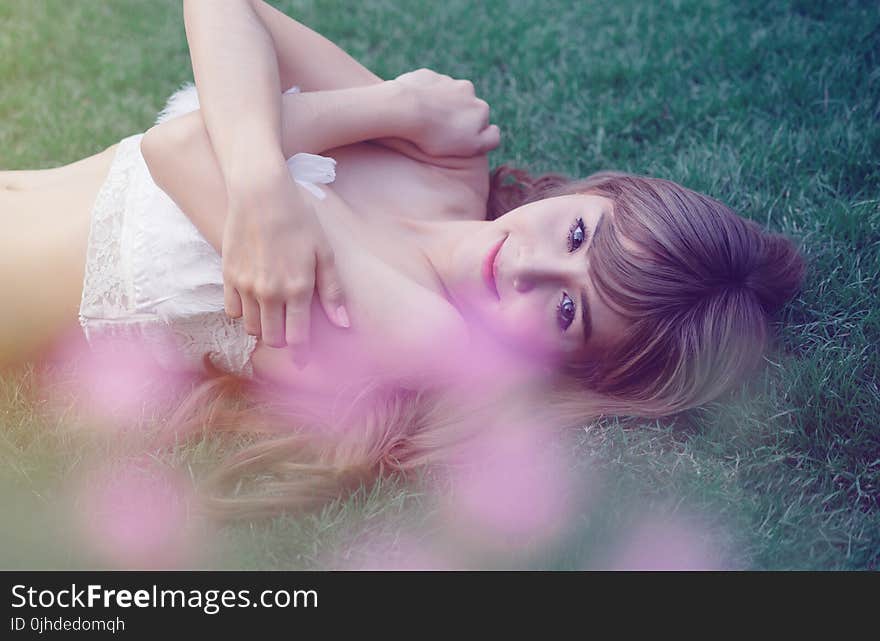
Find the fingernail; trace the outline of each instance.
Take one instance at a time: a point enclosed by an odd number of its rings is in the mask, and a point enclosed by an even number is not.
[[[350,322],[345,307],[340,305],[336,310],[336,314],[338,322],[342,327],[349,328],[350,326]]]

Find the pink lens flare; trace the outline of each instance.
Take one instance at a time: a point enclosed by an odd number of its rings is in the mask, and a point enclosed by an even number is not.
[[[54,400],[60,412],[66,408],[60,406],[64,398],[83,411],[89,421],[101,426],[113,425],[115,430],[136,424],[156,408],[163,407],[195,380],[195,373],[182,362],[174,363],[176,351],[169,338],[152,345],[130,338],[102,338],[90,345],[80,338],[70,335],[58,342],[47,358],[63,366],[70,365],[66,374],[54,371],[46,375],[42,381],[46,395]],[[155,356],[157,347],[173,361],[160,365]]]
[[[254,356],[260,375],[255,390],[258,398],[282,408],[287,400],[292,412],[303,411],[326,419],[333,416],[351,400],[377,388],[437,389],[451,388],[465,395],[491,395],[494,390],[502,391],[532,380],[544,380],[558,368],[558,355],[518,352],[492,333],[491,328],[481,327],[478,319],[463,317],[450,312],[401,324],[398,330],[383,340],[373,336],[352,340],[360,331],[368,332],[353,314],[351,329],[342,330],[330,324],[319,309],[313,316],[309,345],[310,361],[302,367],[295,365],[289,348],[274,348],[263,345]]]
[[[551,368],[551,361],[518,354],[481,332],[475,332],[464,340],[462,336],[437,329],[430,338],[406,349],[391,341],[366,347],[355,345],[342,350],[339,341],[332,341],[327,334],[338,331],[320,322],[313,333],[312,359],[304,369],[298,370],[292,363],[284,348],[266,348],[262,357],[278,363],[277,378],[268,376],[254,386],[254,398],[267,407],[290,414],[292,425],[302,426],[301,416],[316,426],[360,425],[375,407],[387,406],[390,396],[401,390],[444,390],[456,395],[466,404],[481,405],[486,399],[504,397],[535,381],[543,382]]]
[[[83,481],[73,502],[77,522],[86,547],[102,562],[117,568],[142,569],[179,568],[193,565],[196,544],[192,528],[188,527],[190,493],[184,479],[147,456],[132,461],[121,461],[87,476]]]
[[[562,532],[570,518],[575,496],[571,463],[545,440],[546,433],[537,426],[510,424],[494,426],[462,448],[459,462],[452,476],[452,493],[446,501],[445,520],[457,537],[478,546],[485,545],[495,547],[499,544],[517,547],[549,544]]]
[[[649,518],[642,521],[611,559],[610,570],[653,571],[708,571],[725,569],[718,551],[709,540],[709,532],[703,527],[668,518]]]

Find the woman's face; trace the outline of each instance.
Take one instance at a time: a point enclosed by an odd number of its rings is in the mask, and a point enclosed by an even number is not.
[[[454,251],[452,273],[445,285],[460,309],[470,314],[492,335],[515,347],[556,359],[584,357],[615,340],[624,326],[624,319],[608,307],[598,295],[588,274],[592,241],[613,214],[611,201],[601,196],[577,194],[550,198],[522,206],[485,225],[458,245]]]

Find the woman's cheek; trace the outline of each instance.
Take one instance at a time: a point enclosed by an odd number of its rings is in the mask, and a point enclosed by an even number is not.
[[[545,310],[540,310],[533,306],[520,305],[507,309],[504,318],[507,333],[517,346],[528,352],[538,352],[544,354],[551,353],[558,344],[558,337],[553,334],[554,326]]]

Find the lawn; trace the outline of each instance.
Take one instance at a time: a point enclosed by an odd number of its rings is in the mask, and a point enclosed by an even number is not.
[[[740,1],[538,0],[467,2],[288,0],[272,4],[329,37],[385,79],[421,66],[473,81],[502,130],[503,145],[490,156],[493,167],[503,162],[576,176],[610,168],[668,178],[724,201],[736,211],[797,239],[810,266],[803,290],[774,322],[777,339],[761,371],[727,398],[667,421],[608,419],[571,430],[566,443],[573,473],[587,491],[563,531],[548,542],[517,548],[472,547],[451,553],[461,566],[568,569],[609,567],[617,550],[631,546],[630,563],[655,554],[714,567],[742,569],[878,569],[880,563],[880,399],[877,346],[880,336],[880,15],[876,2],[787,0]],[[192,78],[179,1],[5,0],[0,6],[0,169],[41,168],[72,162],[150,126],[169,93]],[[83,568],[137,564],[137,556],[113,556],[79,525],[69,491],[93,462],[123,456],[134,446],[125,439],[81,426],[61,386],[44,388],[34,367],[4,373],[0,386],[0,568]],[[456,539],[432,533],[434,502],[426,480],[407,485],[391,479],[307,516],[212,528],[194,523],[183,556],[156,557],[171,567],[309,569],[377,564],[365,549],[379,549],[388,565],[405,565],[415,547],[423,565],[442,565]],[[209,442],[150,458],[187,471],[217,455],[218,444]],[[148,555],[151,541],[131,543]]]

